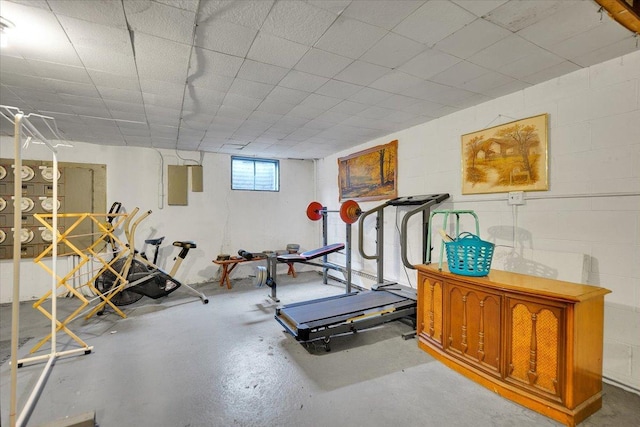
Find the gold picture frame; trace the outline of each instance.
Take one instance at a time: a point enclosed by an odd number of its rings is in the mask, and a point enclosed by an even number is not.
[[[548,190],[548,114],[542,114],[462,135],[462,194],[475,194],[520,191],[541,191]]]
[[[338,159],[338,177],[340,201],[348,200],[367,201],[397,198],[397,149],[398,141],[394,140],[389,143],[358,152]]]

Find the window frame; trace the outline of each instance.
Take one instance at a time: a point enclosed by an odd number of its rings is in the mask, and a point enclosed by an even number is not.
[[[280,161],[277,159],[271,159],[263,158],[232,155],[231,157],[230,180],[230,186],[232,191],[248,191],[271,192],[280,192]],[[252,162],[254,167],[254,179],[252,188],[234,188],[234,160],[236,160]],[[255,175],[255,168],[256,164],[270,164],[275,166],[275,175],[274,177],[275,181],[274,185],[275,189],[262,189],[256,188]]]

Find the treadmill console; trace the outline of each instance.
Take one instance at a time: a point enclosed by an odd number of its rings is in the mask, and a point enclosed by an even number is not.
[[[421,205],[425,203],[430,202],[439,203],[449,198],[449,193],[443,193],[441,194],[422,195],[416,196],[408,196],[400,197],[387,201],[385,205],[394,206],[417,205]]]

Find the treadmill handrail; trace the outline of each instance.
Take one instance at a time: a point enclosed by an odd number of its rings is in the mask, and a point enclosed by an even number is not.
[[[363,226],[365,218],[370,215],[376,213],[383,211],[387,204],[385,203],[369,210],[365,212],[362,212],[359,218],[358,248],[359,252],[363,258],[371,260],[379,258],[380,254],[371,255],[367,255],[364,250],[364,245],[363,243],[364,239]],[[379,224],[376,225],[379,226]]]
[[[424,203],[417,208],[410,211],[405,214],[402,219],[400,234],[401,250],[401,258],[404,265],[408,268],[412,269],[416,269],[415,265],[409,262],[407,256],[407,227],[408,221],[410,217],[418,213],[424,212],[425,210],[429,210],[431,206],[440,203],[448,197],[448,193],[445,198],[442,196]],[[431,244],[428,241],[427,244]]]

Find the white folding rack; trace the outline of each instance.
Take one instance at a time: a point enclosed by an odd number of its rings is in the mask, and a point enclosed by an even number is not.
[[[10,408],[10,423],[12,427],[26,425],[56,359],[61,356],[79,353],[86,353],[93,348],[82,348],[59,352],[56,347],[57,317],[57,303],[56,299],[57,277],[57,261],[58,233],[54,232],[52,244],[51,305],[51,349],[49,354],[26,359],[18,360],[20,284],[21,240],[17,237],[21,234],[22,222],[20,209],[14,209],[14,218],[13,261],[12,326],[11,335],[11,385]],[[33,113],[27,114],[15,107],[0,105],[0,115],[14,125],[14,160],[15,164],[14,195],[14,206],[20,207],[22,200],[22,151],[24,138],[24,148],[28,148],[31,142],[43,144],[51,151],[54,171],[58,171],[57,147],[61,145],[67,146],[58,129],[54,118]],[[19,364],[29,361],[47,359],[45,367],[20,413],[17,410],[17,371]],[[57,204],[53,202],[52,221],[52,230],[58,230],[58,209]],[[53,172],[53,200],[58,200],[58,175]],[[36,121],[47,129],[46,133],[53,137],[47,138],[33,125],[32,120]]]

